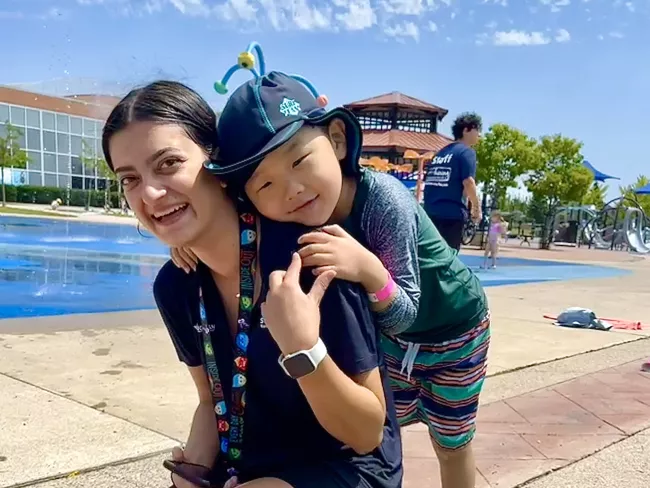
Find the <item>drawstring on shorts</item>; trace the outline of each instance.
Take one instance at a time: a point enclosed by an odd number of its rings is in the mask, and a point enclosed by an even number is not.
[[[406,370],[407,378],[410,382],[411,375],[413,370],[415,360],[419,351],[420,344],[409,342],[407,348],[407,350],[403,359],[400,374],[404,374],[405,369]]]

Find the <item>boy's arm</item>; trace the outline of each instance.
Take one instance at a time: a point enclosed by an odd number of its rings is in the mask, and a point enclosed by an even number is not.
[[[373,304],[371,308],[375,311],[376,322],[384,333],[394,335],[407,330],[415,321],[418,311],[420,295],[420,275],[418,259],[418,238],[417,203],[407,189],[397,180],[393,181],[386,178],[378,178],[372,196],[366,203],[362,217],[361,225],[369,248],[379,259],[396,283],[396,289],[388,300]]]

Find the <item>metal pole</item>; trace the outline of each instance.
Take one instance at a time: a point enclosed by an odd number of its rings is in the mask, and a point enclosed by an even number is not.
[[[619,207],[618,206],[615,208],[615,212],[612,230],[612,240],[610,246],[610,250],[614,250],[616,240],[617,236],[617,232],[616,228],[618,220]]]

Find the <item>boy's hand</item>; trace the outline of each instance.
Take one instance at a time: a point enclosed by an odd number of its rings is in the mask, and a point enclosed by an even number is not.
[[[179,268],[183,269],[188,274],[192,271],[196,271],[198,260],[197,256],[193,252],[190,248],[180,248],[172,247],[170,251],[171,258],[174,264]]]
[[[376,292],[384,287],[387,281],[388,274],[380,260],[357,241],[338,225],[323,226],[319,231],[313,231],[302,236],[298,239],[298,243],[304,246],[298,252],[305,267],[314,267],[313,274],[318,275],[330,270],[335,271],[337,278],[353,282],[361,283],[370,294]]]

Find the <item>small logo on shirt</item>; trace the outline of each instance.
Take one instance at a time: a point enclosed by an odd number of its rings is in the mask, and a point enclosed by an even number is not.
[[[435,156],[432,160],[430,164],[431,166],[447,164],[451,163],[453,155],[454,154],[450,153],[444,156]]]
[[[429,169],[425,181],[426,186],[434,186],[447,187],[449,183],[451,176],[451,168],[439,167],[434,167]]]

